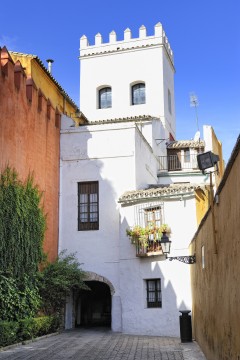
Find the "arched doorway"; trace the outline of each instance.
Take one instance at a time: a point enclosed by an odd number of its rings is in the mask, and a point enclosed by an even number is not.
[[[77,308],[76,309],[76,322],[75,326],[82,326],[86,327],[97,326],[111,326],[111,293],[109,285],[103,282],[95,280],[91,280],[89,281],[85,281],[86,285],[91,289],[89,290],[82,290],[80,294],[76,303]]]

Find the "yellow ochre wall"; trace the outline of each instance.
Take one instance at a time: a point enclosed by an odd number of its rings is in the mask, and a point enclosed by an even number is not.
[[[240,193],[240,155],[239,151],[240,147],[240,137],[239,137],[221,182],[217,191],[217,199],[215,196],[214,210],[215,220],[217,255],[214,246],[214,240],[212,222],[212,213],[210,209],[204,217],[196,234],[190,245],[190,249],[191,253],[196,253],[196,264],[191,267],[191,273],[193,305],[192,309],[193,335],[204,352],[208,360],[236,360],[240,359],[240,307],[239,303],[240,299]],[[203,268],[202,246],[204,249],[204,255],[205,267]]]
[[[48,70],[43,68],[44,65],[40,66],[39,61],[41,60],[37,60],[36,56],[25,54],[10,52],[12,58],[15,63],[18,59],[24,68],[27,76],[31,76],[38,90],[40,88],[46,99],[50,99],[53,108],[57,107],[60,112],[69,116],[74,116],[77,109],[77,105],[70,99],[64,91],[61,91],[60,84],[59,87],[56,83],[56,81],[48,71]]]
[[[199,225],[202,219],[207,211],[209,207],[209,187],[205,187],[207,188],[205,190],[199,189],[198,188],[195,192],[196,208],[196,210],[197,224]]]

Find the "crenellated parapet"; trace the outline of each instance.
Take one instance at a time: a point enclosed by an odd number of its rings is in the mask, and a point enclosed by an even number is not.
[[[163,46],[167,53],[173,65],[174,65],[174,61],[173,52],[168,41],[168,39],[164,31],[161,23],[160,22],[155,25],[154,30],[154,36],[147,36],[147,29],[143,24],[139,29],[139,38],[132,38],[132,34],[130,29],[128,27],[124,32],[124,39],[119,41],[117,40],[117,36],[115,31],[110,32],[109,37],[109,42],[104,44],[101,33],[95,35],[95,45],[90,45],[86,36],[84,34],[80,40],[80,58],[108,53],[124,51],[138,49],[146,47]]]
[[[26,70],[18,59],[15,63],[13,60],[10,53],[5,46],[0,50],[0,81],[3,92],[5,87],[10,91],[11,97],[10,97],[12,104],[19,102],[19,106],[24,108],[27,106],[36,107],[30,111],[34,112],[45,119],[51,120],[53,117],[55,127],[60,129],[60,121],[61,113],[57,107],[52,106],[50,99],[43,94],[42,89],[37,87],[32,77],[26,74]],[[1,111],[3,112],[6,110],[2,107]],[[21,96],[17,95],[21,94]]]

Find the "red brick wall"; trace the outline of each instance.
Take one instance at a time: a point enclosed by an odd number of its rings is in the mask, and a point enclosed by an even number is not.
[[[4,48],[1,52],[0,89],[0,169],[2,171],[7,164],[16,169],[21,179],[24,180],[31,171],[34,175],[34,182],[38,184],[43,194],[43,201],[45,213],[47,213],[47,229],[44,242],[44,249],[48,254],[49,261],[56,259],[58,248],[58,204],[59,182],[59,157],[60,135],[59,125],[55,127],[55,110],[50,105],[50,119],[47,115],[47,100],[42,96],[42,109],[38,110],[39,91],[34,85],[31,79],[27,79],[19,61],[15,65]]]

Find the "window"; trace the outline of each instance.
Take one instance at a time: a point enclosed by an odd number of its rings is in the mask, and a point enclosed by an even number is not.
[[[186,149],[185,151],[184,149],[184,162],[190,162],[190,149]]]
[[[172,110],[171,97],[171,93],[169,89],[168,90],[168,109],[170,114],[172,114]]]
[[[159,279],[148,279],[150,280],[146,280],[147,292],[147,307],[150,308],[162,307],[161,287],[161,280]]]
[[[145,84],[143,83],[139,83],[137,84],[132,86],[132,105],[145,104]]]
[[[99,90],[99,109],[107,108],[111,108],[112,106],[112,92],[111,87],[106,87]]]
[[[87,230],[99,230],[99,197],[98,182],[79,182],[78,185],[78,231]]]
[[[157,226],[159,227],[162,223],[162,214],[161,207],[159,206],[153,206],[155,207],[151,207],[144,209],[145,213],[145,222],[146,226]]]

